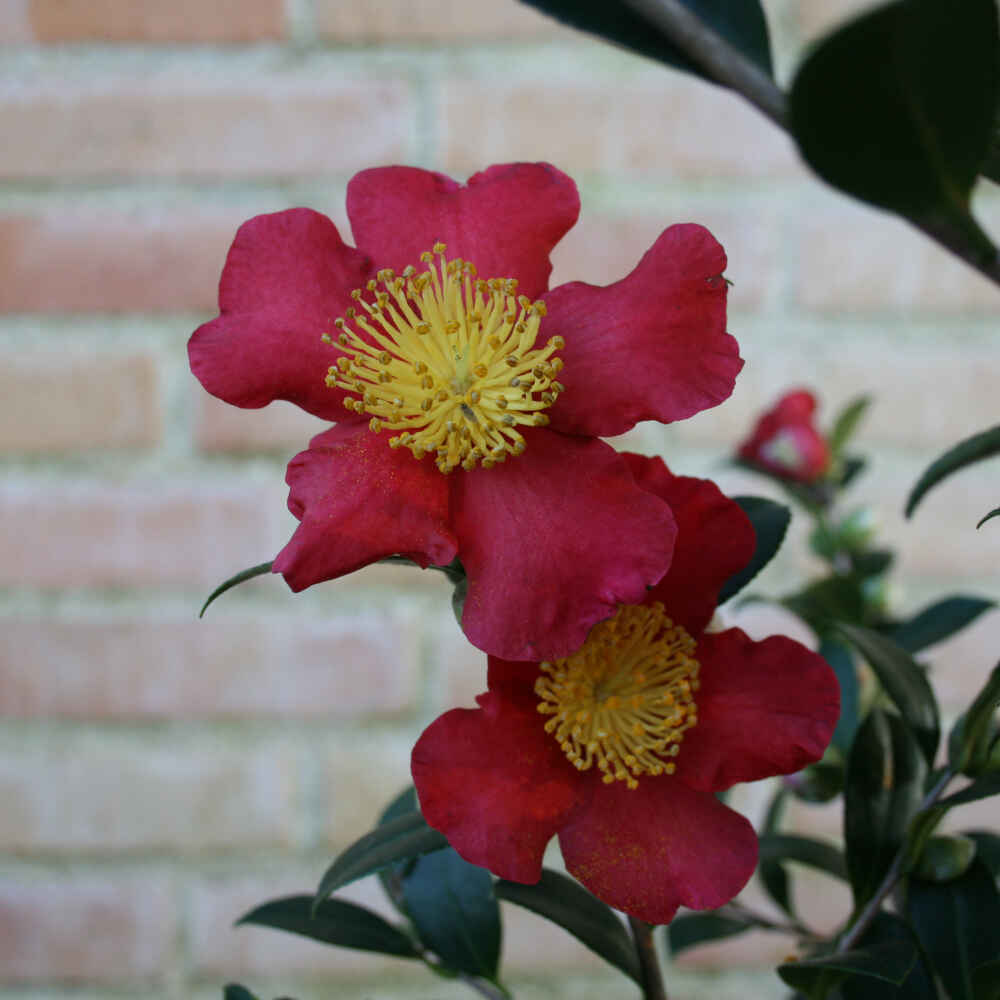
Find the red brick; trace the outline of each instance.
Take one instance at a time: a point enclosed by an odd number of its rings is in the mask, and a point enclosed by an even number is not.
[[[398,613],[346,616],[320,621],[281,618],[211,621],[211,611],[207,620],[137,621],[5,621],[0,636],[0,713],[9,717],[62,717],[88,719],[173,719],[226,717],[349,718],[361,716],[392,716],[410,708],[417,697],[417,643],[412,620]]]
[[[88,41],[187,42],[251,42],[280,38],[284,33],[284,0],[228,0],[207,4],[194,0],[176,0],[169,4],[151,0],[28,0],[28,16],[36,40],[43,43]]]
[[[329,428],[329,424],[289,403],[277,402],[260,409],[241,409],[227,404],[205,393],[199,393],[195,418],[195,437],[198,448],[207,453],[229,452],[236,453],[275,451],[286,453],[289,457],[306,448],[310,439],[317,434]]]
[[[33,354],[0,359],[0,451],[10,453],[43,453],[87,449],[150,446],[159,440],[161,413],[155,361],[147,356],[78,356]]]
[[[285,508],[286,490],[277,470],[272,485],[177,486],[158,481],[118,488],[93,484],[6,484],[0,488],[0,583],[46,587],[185,585],[214,586],[239,571],[272,558],[289,537],[294,523]]]
[[[0,883],[0,983],[8,985],[70,983],[82,985],[105,985],[162,980],[174,962],[173,945],[176,919],[170,883],[166,878],[153,875],[138,877],[117,874],[93,875],[65,874],[31,877],[6,876]]]
[[[295,827],[295,758],[288,748],[260,741],[248,748],[222,745],[217,739],[159,739],[122,734],[102,738],[68,734],[49,738],[41,745],[8,746],[0,763],[0,797],[5,804],[0,816],[0,849],[15,851],[111,854],[133,850],[201,851],[290,845]]]
[[[330,76],[317,72],[294,75],[259,71],[243,79],[233,73],[222,78],[189,71],[185,74],[124,78],[92,76],[78,81],[62,80],[8,90],[0,100],[0,131],[6,138],[0,153],[0,178],[28,178],[156,176],[168,177],[301,175],[360,169],[376,163],[406,160],[413,114],[407,85],[387,74],[366,78],[344,72]]]

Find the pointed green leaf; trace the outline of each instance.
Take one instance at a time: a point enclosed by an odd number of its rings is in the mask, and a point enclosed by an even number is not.
[[[850,401],[837,415],[830,433],[828,441],[831,452],[835,456],[839,456],[844,447],[855,432],[861,420],[872,401],[871,397],[867,395],[862,395]]]
[[[1000,1000],[1000,956],[975,968],[972,973],[972,982],[973,996],[978,1000]]]
[[[317,890],[315,898],[317,905],[337,889],[396,862],[445,848],[449,845],[444,835],[429,827],[419,812],[406,813],[368,833],[345,850],[326,871]]]
[[[911,491],[905,505],[905,516],[910,517],[918,504],[929,490],[944,479],[962,468],[1000,453],[1000,424],[989,429],[970,436],[949,449],[928,466]]]
[[[983,524],[1000,514],[1000,507],[997,507],[988,512],[976,525],[977,530],[982,527]]]
[[[867,950],[873,947],[895,942],[914,948],[918,954],[917,960],[904,980],[896,986],[873,978],[857,976],[844,981],[839,991],[840,1000],[940,1000],[933,977],[919,953],[915,936],[909,926],[896,915],[881,911],[859,941],[857,947]]]
[[[995,601],[968,595],[954,595],[931,604],[910,618],[896,625],[889,633],[891,640],[911,653],[918,652],[953,635],[968,625],[984,612],[995,606]]]
[[[258,1000],[257,997],[244,987],[238,984],[232,983],[224,986],[224,1000]]]
[[[401,930],[366,908],[341,900],[327,900],[314,907],[312,896],[305,894],[276,899],[257,907],[239,919],[236,924],[252,924],[280,929],[328,944],[410,958],[420,957],[409,937]]]
[[[988,755],[991,730],[994,725],[996,711],[1000,703],[1000,665],[994,668],[982,689],[956,725],[949,740],[949,764],[955,772],[964,772],[972,765],[973,772],[983,766]]]
[[[951,834],[931,836],[925,845],[913,874],[916,879],[934,882],[946,882],[959,877],[968,869],[976,855],[976,844],[972,839],[964,836]]]
[[[774,902],[789,915],[794,915],[789,873],[779,859],[772,859],[759,855],[758,869],[757,873],[765,890]],[[784,784],[778,786],[769,806],[760,831],[760,837],[778,834],[789,792]]]
[[[667,937],[671,955],[675,956],[687,949],[702,943],[723,939],[742,933],[753,928],[752,924],[744,920],[711,912],[686,913],[676,917],[666,928]]]
[[[865,617],[866,602],[860,579],[852,574],[834,574],[809,585],[799,592],[782,598],[781,603],[805,621],[818,634],[825,637],[839,622],[860,623]]]
[[[904,941],[890,941],[884,943],[834,954],[809,958],[779,966],[778,974],[786,984],[813,997],[823,997],[836,985],[851,977],[865,977],[898,986],[906,979],[919,957],[914,944]]]
[[[412,857],[400,861],[394,862],[379,870],[377,875],[387,895],[397,910],[406,915],[405,906],[402,893],[402,878],[406,870],[412,863]],[[419,806],[414,786],[410,785],[396,796],[383,811],[377,823],[377,827],[381,827],[403,815],[419,812]]]
[[[528,4],[570,26],[596,35],[639,54],[711,80],[687,55],[665,38],[646,19],[619,0],[523,0]],[[681,0],[686,6],[716,32],[770,76],[772,72],[769,38],[765,16],[758,0],[741,0],[737,5],[728,0]]]
[[[802,836],[786,834],[764,834],[759,839],[759,856],[762,861],[794,861],[815,868],[841,880],[847,880],[847,870],[843,853],[836,847],[825,842]]]
[[[1000,794],[1000,774],[988,774],[974,780],[965,788],[939,801],[938,805],[947,809]]]
[[[495,887],[497,897],[532,911],[566,930],[593,952],[640,984],[642,980],[634,945],[622,922],[607,905],[600,901],[572,878],[550,869],[543,869],[541,880],[532,885],[499,880]]]
[[[859,723],[860,713],[860,687],[853,657],[848,647],[832,639],[826,638],[821,642],[818,652],[826,660],[833,670],[840,688],[841,704],[840,716],[832,738],[832,745],[838,749],[846,756],[852,743]]]
[[[230,589],[257,576],[270,573],[272,568],[272,562],[266,562],[249,568],[238,573],[221,584],[211,593],[204,603],[199,613],[199,618],[203,616],[208,607],[217,598]]]
[[[976,856],[978,860],[982,861],[991,872],[995,879],[1000,879],[1000,836],[990,831],[978,830],[971,830],[962,832],[976,844]]]
[[[423,944],[437,955],[448,969],[491,980],[496,980],[500,955],[501,929],[499,909],[489,872],[464,860],[451,848],[422,856],[403,878],[403,893],[406,909]]]
[[[780,547],[787,531],[791,515],[790,510],[785,506],[765,498],[752,496],[737,496],[732,498],[750,519],[756,535],[756,546],[750,562],[745,568],[732,576],[721,589],[718,600],[719,605],[730,599],[751,581],[772,559]]]
[[[872,668],[883,688],[895,704],[906,723],[910,726],[929,763],[933,761],[940,735],[940,727],[937,702],[924,671],[903,647],[872,630],[845,624],[837,627],[838,634],[850,642]]]

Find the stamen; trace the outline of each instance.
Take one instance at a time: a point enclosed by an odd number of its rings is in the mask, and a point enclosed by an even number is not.
[[[535,684],[535,693],[542,699],[536,708],[540,714],[553,716],[544,723],[545,731],[552,734],[571,763],[581,772],[597,764],[604,782],[625,781],[630,790],[638,787],[638,776],[672,774],[684,733],[698,722],[694,693],[698,688],[699,663],[693,656],[697,644],[687,631],[667,617],[662,603],[649,605],[620,607],[615,616],[593,627],[583,647],[568,658],[539,664],[541,673]]]

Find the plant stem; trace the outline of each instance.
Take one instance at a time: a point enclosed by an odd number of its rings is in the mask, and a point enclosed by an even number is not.
[[[652,937],[653,926],[630,915],[628,918],[634,941],[642,975],[643,1000],[668,1000],[658,959]]]
[[[747,920],[764,929],[794,934],[801,938],[812,939],[818,939],[818,935],[804,924],[796,920],[791,920],[783,922],[774,920],[754,910],[735,900],[731,900],[717,911],[724,914],[728,912],[739,918]]]

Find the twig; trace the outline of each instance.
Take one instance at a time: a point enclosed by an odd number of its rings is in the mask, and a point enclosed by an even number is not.
[[[799,938],[817,939],[818,935],[799,920],[777,921],[772,919],[733,899],[716,912],[722,913],[729,912],[740,918],[747,920],[764,929],[796,934]]]
[[[653,926],[629,915],[629,923],[635,944],[643,982],[643,1000],[668,1000],[658,959],[652,939]]]

